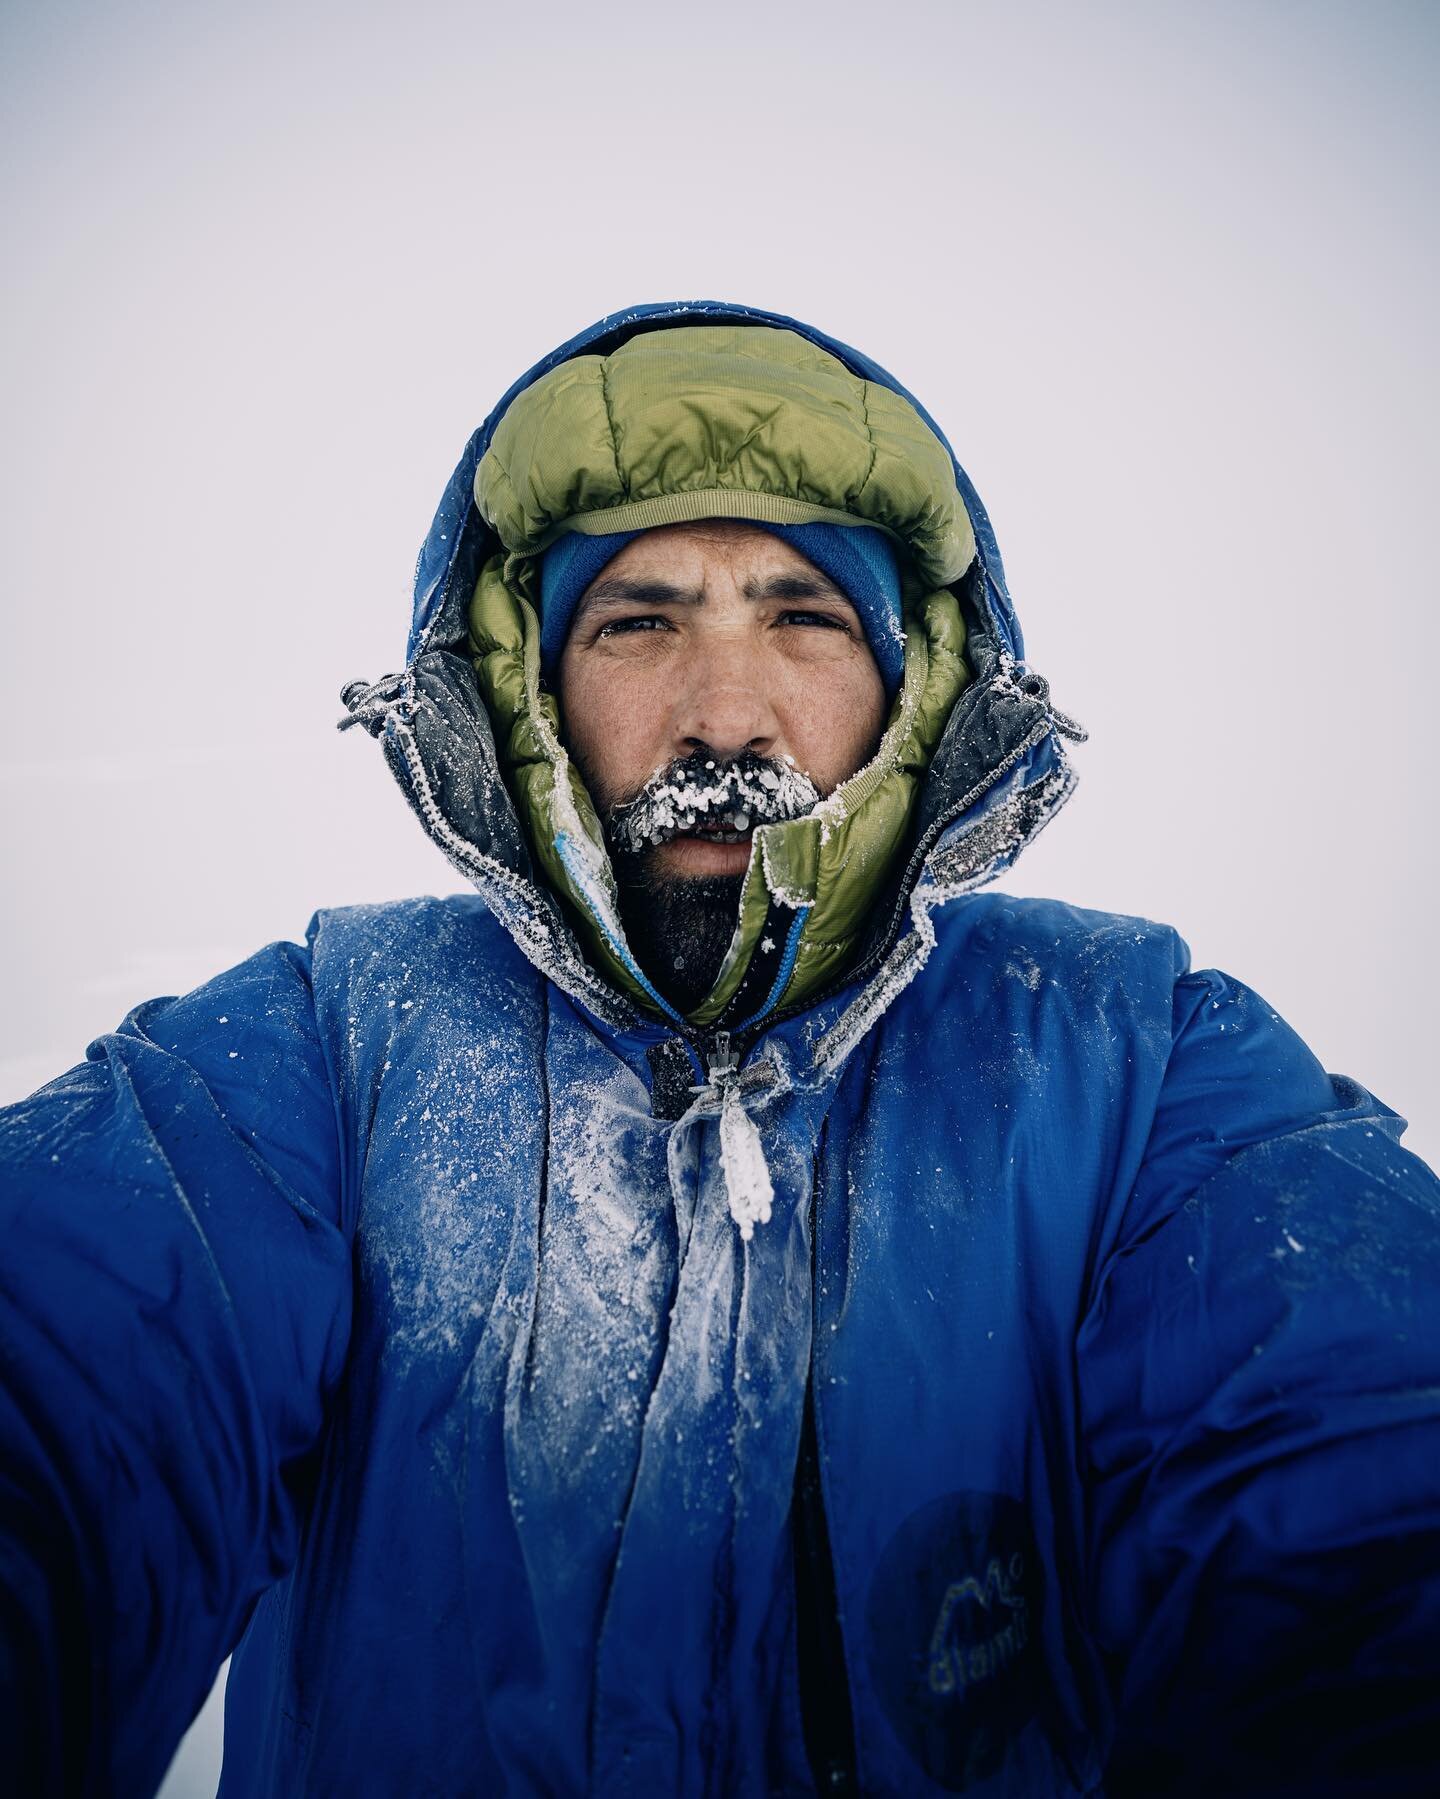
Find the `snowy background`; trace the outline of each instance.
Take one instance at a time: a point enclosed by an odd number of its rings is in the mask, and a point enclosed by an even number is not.
[[[1196,953],[1254,982],[1335,1068],[1359,1077],[1412,1119],[1411,1145],[1437,1157],[1433,679],[1436,610],[1437,6],[1427,0],[1044,4],[623,6],[90,4],[9,0],[0,13],[4,321],[0,565],[5,891],[0,1099],[56,1073],[138,999],[190,985],[271,937],[300,934],[314,906],[452,888],[453,876],[411,820],[372,742],[333,733],[341,682],[400,665],[414,552],[466,436],[517,372],[591,318],[640,298],[735,297],[796,314],[869,351],[915,389],[949,432],[994,515],[1035,665],[1091,731],[1080,794],[1007,885],[1175,921]],[[213,1792],[220,1724],[212,1703],[171,1770],[166,1799]]]

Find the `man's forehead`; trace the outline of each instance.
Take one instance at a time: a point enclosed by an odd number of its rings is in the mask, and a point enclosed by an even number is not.
[[[706,601],[708,584],[722,573],[746,599],[829,597],[849,602],[843,589],[804,555],[772,534],[743,522],[721,520],[658,528],[645,532],[623,548],[586,589],[580,604],[612,602]]]

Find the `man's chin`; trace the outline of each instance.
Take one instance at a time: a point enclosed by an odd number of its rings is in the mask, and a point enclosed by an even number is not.
[[[635,855],[615,854],[621,916],[629,943],[640,964],[664,996],[682,1012],[690,1012],[708,995],[719,973],[735,929],[749,851],[748,841],[737,845],[696,845],[708,851],[729,850],[733,854],[718,868],[719,858],[693,858],[686,852],[696,839],[677,839]]]

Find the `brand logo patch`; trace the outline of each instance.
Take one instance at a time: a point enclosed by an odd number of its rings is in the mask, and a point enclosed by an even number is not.
[[[1040,1657],[1035,1642],[1043,1593],[1041,1568],[1026,1514],[1016,1501],[1004,1495],[962,1491],[936,1500],[912,1515],[889,1542],[877,1565],[866,1616],[870,1672],[890,1722],[903,1744],[935,1782],[958,1792],[997,1773],[1009,1746],[1040,1709]]]

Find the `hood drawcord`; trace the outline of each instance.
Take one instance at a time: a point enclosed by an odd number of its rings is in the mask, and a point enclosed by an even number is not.
[[[720,1157],[729,1210],[743,1241],[751,1240],[755,1225],[770,1221],[774,1191],[758,1128],[747,1112],[740,1096],[738,1063],[731,1049],[729,1031],[717,1032],[714,1049],[709,1058],[708,1079],[720,1098]]]
[[[358,679],[347,682],[341,690],[340,697],[347,714],[339,720],[337,727],[342,732],[356,725],[362,726],[370,735],[378,737],[383,731],[390,716],[399,710],[407,718],[414,695],[410,693],[411,677],[408,670],[386,675],[373,683]]]

